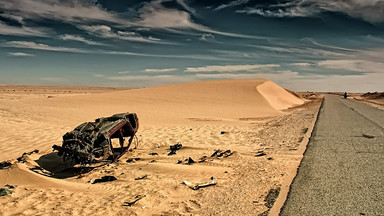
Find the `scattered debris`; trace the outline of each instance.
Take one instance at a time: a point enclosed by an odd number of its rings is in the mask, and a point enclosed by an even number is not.
[[[371,139],[375,137],[375,136],[364,134],[362,134],[363,137]]]
[[[39,151],[40,150],[36,149],[30,152],[25,152],[18,158],[17,159],[18,163],[19,162],[25,163],[26,161],[26,160],[25,156],[30,155],[34,153],[38,153]]]
[[[135,178],[135,180],[140,180],[144,179],[148,177],[147,175],[143,175],[145,176]]]
[[[302,130],[303,135],[304,134],[308,132],[309,128],[305,128],[303,129]]]
[[[123,206],[129,206],[129,207],[133,205],[139,201],[140,200],[144,198],[145,197],[147,196],[145,195],[137,195],[133,201],[129,202],[124,202]]]
[[[235,152],[233,152],[230,150],[229,149],[225,151],[223,151],[219,149],[217,150],[215,150],[213,154],[212,153],[211,157],[216,157],[214,156],[218,157],[216,158],[223,157],[225,158],[230,156]]]
[[[78,126],[72,131],[66,133],[63,137],[63,141],[62,146],[53,145],[53,150],[57,150],[59,156],[63,156],[63,159],[70,158],[75,162],[79,164],[89,164],[96,160],[110,160],[115,161],[120,158],[123,154],[127,152],[131,144],[138,129],[139,124],[137,116],[135,113],[122,113],[107,117],[99,118],[92,122],[86,122]],[[112,139],[118,139],[120,146],[115,148],[112,144]],[[129,137],[128,142],[124,142],[125,137]],[[125,146],[124,143],[128,143]]]
[[[168,155],[168,156],[171,155],[176,154],[176,151],[180,150],[182,148],[182,144],[178,142],[177,144],[173,145],[170,146],[170,151]]]
[[[0,169],[6,169],[11,167],[12,165],[12,163],[8,161],[2,161],[4,162],[0,162]]]
[[[92,181],[91,179],[91,182],[92,184],[106,182],[113,181],[117,180],[117,178],[113,176],[104,176],[99,179],[96,179]]]
[[[230,151],[232,150],[230,150],[229,149],[225,151],[220,153],[220,154],[217,155],[217,157],[223,157],[221,156],[227,157],[233,154],[234,153]]]
[[[223,134],[228,133],[226,131],[222,131],[219,133]]]
[[[156,161],[157,160],[152,160],[148,163],[155,163]]]
[[[177,164],[182,164],[182,160],[178,160]]]
[[[258,151],[256,155],[255,156],[255,157],[259,157],[264,156],[267,154],[262,151]]]
[[[201,188],[210,186],[215,185],[219,182],[216,181],[208,182],[200,184],[195,184],[197,185],[190,183],[192,182],[185,181],[181,182],[190,188],[194,190],[197,190]]]
[[[273,160],[273,158],[272,157],[268,157],[267,160]]]
[[[213,157],[214,157],[220,152],[222,151],[219,149],[217,150],[213,151],[215,152],[210,156]]]
[[[199,163],[205,162],[207,160],[207,156],[203,156],[202,159],[201,157]]]
[[[156,156],[154,155],[158,155],[158,153],[154,152],[153,153],[149,153],[149,155]]]
[[[128,163],[135,162],[141,160],[141,158],[129,158],[129,159],[125,161]]]
[[[18,186],[16,185],[12,185],[6,184],[5,187],[10,189],[14,189]]]
[[[42,175],[50,177],[54,176],[54,173],[50,172],[51,171],[46,170],[43,168],[39,166],[35,166],[31,168],[28,168],[32,171]]]
[[[14,193],[13,191],[7,188],[0,188],[0,196],[4,196]]]
[[[187,164],[190,165],[196,162],[190,157],[189,156]]]
[[[272,207],[276,200],[280,192],[280,187],[279,187],[275,189],[270,189],[267,195],[264,200],[265,202],[265,206],[268,208],[272,208]]]

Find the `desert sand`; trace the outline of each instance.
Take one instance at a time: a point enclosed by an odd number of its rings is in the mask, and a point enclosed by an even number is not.
[[[54,87],[0,86],[0,161],[9,160],[14,163],[11,168],[0,170],[0,188],[7,184],[16,186],[13,194],[0,197],[0,214],[5,215],[214,215],[259,215],[276,214],[292,179],[300,162],[315,121],[322,100],[316,93],[307,99],[291,93],[271,81],[270,80],[226,80],[179,84],[137,89]],[[140,123],[138,134],[138,147],[127,153],[116,163],[81,171],[62,161],[52,150],[51,145],[60,145],[64,134],[83,122],[92,121],[97,118],[123,112],[132,112],[137,113]],[[196,190],[191,189],[181,182],[185,181],[196,183],[211,182],[212,177],[217,181],[216,185]],[[117,181],[94,184],[89,182],[106,175],[116,176]],[[228,157],[210,157],[216,149],[230,150],[235,153]],[[180,142],[184,147],[174,155],[168,156],[169,146]],[[25,156],[26,163],[13,161],[24,152],[28,152],[38,148],[40,152]],[[281,191],[275,206],[271,207],[276,196],[267,196],[270,191]],[[137,195],[146,196],[130,207],[123,202],[131,202]],[[176,163],[182,161],[190,157],[197,162],[190,165]],[[130,158],[141,158],[135,162],[125,162]],[[203,156],[207,156],[206,162],[198,163]],[[146,175],[144,179],[134,180]],[[149,155],[154,152],[159,155]]]

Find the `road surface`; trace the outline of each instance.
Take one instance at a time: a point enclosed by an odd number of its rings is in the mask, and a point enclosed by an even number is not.
[[[286,202],[280,214],[281,216],[332,215],[361,215],[384,216],[384,111],[353,100],[346,100],[341,97],[333,95],[326,95],[314,130],[296,177],[292,185]]]

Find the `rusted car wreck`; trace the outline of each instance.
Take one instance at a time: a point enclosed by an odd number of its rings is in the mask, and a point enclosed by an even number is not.
[[[86,122],[78,126],[72,131],[66,133],[63,137],[63,141],[62,146],[53,145],[53,149],[58,151],[59,156],[63,156],[65,161],[68,157],[78,164],[89,164],[95,161],[101,161],[106,160],[115,161],[127,152],[134,138],[139,126],[138,116],[134,113],[122,113],[107,117],[99,118],[94,121],[96,122]],[[124,138],[128,138],[127,142]]]

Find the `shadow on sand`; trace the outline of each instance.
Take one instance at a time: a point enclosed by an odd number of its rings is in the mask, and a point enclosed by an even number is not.
[[[59,179],[71,178],[72,177],[87,173],[100,166],[79,166],[69,159],[70,160],[63,161],[63,157],[57,155],[57,153],[53,152],[45,155],[43,155],[38,159],[34,161],[42,168],[52,173],[51,177]]]

